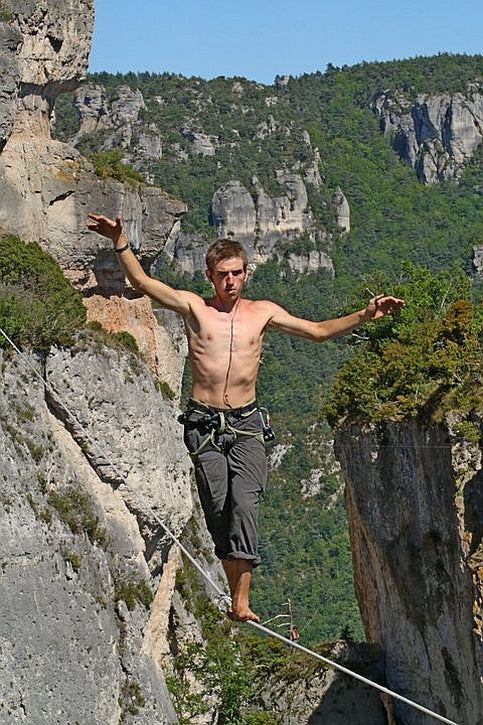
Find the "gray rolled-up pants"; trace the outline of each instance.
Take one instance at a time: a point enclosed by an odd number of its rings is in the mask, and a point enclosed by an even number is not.
[[[244,407],[226,410],[210,407],[191,398],[182,419],[184,424],[184,440],[193,461],[198,491],[207,526],[215,545],[215,555],[220,559],[246,559],[256,566],[260,563],[258,548],[258,510],[260,497],[265,487],[267,472],[267,460],[260,413],[256,401]]]

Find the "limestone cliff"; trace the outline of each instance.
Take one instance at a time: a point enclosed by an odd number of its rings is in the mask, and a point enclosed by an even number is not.
[[[334,271],[330,254],[330,235],[322,234],[310,209],[307,190],[309,186],[320,188],[322,181],[319,170],[320,155],[317,148],[312,148],[308,132],[304,131],[298,143],[303,147],[304,163],[294,164],[292,169],[281,168],[276,171],[274,181],[280,193],[269,193],[257,177],[253,175],[250,192],[236,177],[216,189],[211,199],[210,214],[214,236],[219,237],[231,235],[243,242],[247,249],[252,267],[277,255],[277,245],[305,235],[311,242],[312,254],[287,256],[288,264],[299,271],[311,271],[323,266],[333,276]],[[145,100],[139,89],[133,90],[124,85],[118,86],[112,99],[102,85],[86,83],[76,91],[74,103],[78,116],[78,130],[68,138],[74,146],[81,144],[85,134],[95,134],[100,151],[119,147],[123,152],[123,159],[141,171],[146,179],[151,182],[156,163],[163,155],[163,143],[176,158],[176,165],[193,156],[219,156],[227,142],[211,134],[193,128],[195,119],[187,120],[179,130],[186,147],[178,148],[164,140],[161,130],[153,121],[148,123],[142,113],[154,105],[164,106],[167,102],[161,95]],[[185,234],[186,243],[177,243],[175,257],[183,271],[204,271],[204,258],[198,254],[196,234]],[[254,134],[254,140],[263,140],[283,130],[270,114],[267,121],[260,123]],[[338,202],[334,201],[334,219],[342,232],[348,231],[348,201],[344,199],[345,204],[342,215]],[[243,88],[235,83],[233,87],[233,96],[243,95]],[[290,136],[293,132],[288,127],[282,131]]]
[[[28,722],[37,725],[75,723],[176,722],[160,666],[160,654],[166,651],[167,623],[175,569],[165,565],[171,544],[153,518],[153,511],[178,535],[190,514],[189,466],[178,432],[172,405],[163,399],[148,369],[130,357],[106,348],[97,353],[86,337],[69,352],[52,350],[45,361],[32,357],[27,365],[21,358],[1,355],[2,379],[0,390],[0,455],[2,474],[0,517],[3,615],[0,626],[0,719],[2,723]],[[35,371],[46,376],[75,419],[71,418],[35,376]],[[108,465],[101,451],[106,452],[123,479]],[[156,606],[147,606],[155,594]]]
[[[481,449],[476,445],[456,439],[451,432],[451,424],[428,427],[412,422],[388,423],[378,430],[342,429],[337,434],[336,449],[347,483],[346,495],[352,545],[356,591],[368,640],[380,643],[385,655],[387,687],[456,722],[475,725],[482,723],[483,697],[481,682],[483,662],[482,606],[483,602],[482,551],[483,512],[481,497]],[[395,700],[393,716],[389,707],[390,721],[409,725],[428,721],[417,711]]]
[[[66,275],[84,292],[89,319],[100,321],[108,330],[128,330],[134,335],[148,365],[84,335],[71,351],[52,350],[45,359],[32,357],[29,362],[38,373],[47,377],[74,417],[68,416],[56,396],[47,393],[30,366],[20,358],[2,355],[2,381],[0,393],[0,426],[2,594],[4,609],[0,634],[0,722],[38,725],[74,723],[173,723],[177,721],[160,666],[168,650],[169,616],[177,564],[156,517],[179,534],[192,514],[188,459],[179,434],[176,405],[185,353],[178,323],[166,312],[157,319],[148,300],[138,298],[127,289],[109,244],[85,229],[88,210],[122,215],[142,264],[148,269],[161,249],[176,234],[184,205],[158,189],[97,180],[92,168],[74,148],[50,138],[50,123],[56,95],[75,87],[86,73],[94,13],[92,0],[70,0],[61,6],[52,0],[2,3],[1,41],[2,93],[0,105],[0,233],[37,241],[62,265]],[[164,400],[161,390],[174,392],[174,403]]]
[[[86,74],[95,9],[91,0],[71,0],[61,8],[53,0],[25,1],[11,5],[6,22],[0,23],[0,36],[3,41],[0,62],[7,69],[0,107],[0,128],[3,134],[0,149],[0,234],[14,233],[24,239],[37,241],[57,260],[73,283],[84,290],[90,319],[101,321],[106,328],[115,331],[123,329],[131,332],[156,373],[164,379],[174,391],[178,389],[183,356],[177,331],[170,322],[171,335],[160,329],[147,299],[131,304],[120,296],[125,290],[125,283],[109,244],[85,228],[89,211],[122,216],[127,233],[144,267],[148,270],[163,248],[179,231],[179,219],[186,206],[157,188],[98,179],[89,163],[71,146],[52,139],[50,129],[55,100],[59,94],[76,87]]]
[[[392,135],[392,143],[401,158],[415,168],[420,180],[428,184],[448,179],[459,179],[468,161],[472,159],[483,139],[483,96],[481,83],[474,82],[468,89],[467,93],[425,95],[419,95],[413,103],[401,93],[393,93],[387,90],[378,94],[373,103],[373,110],[379,119],[382,132]]]
[[[51,0],[3,0],[2,5],[2,15],[0,23],[0,62],[2,69],[2,94],[0,100],[0,150],[14,131],[49,136],[49,117],[58,93],[73,90],[84,76],[87,67],[94,16],[93,0],[67,0],[61,6]]]

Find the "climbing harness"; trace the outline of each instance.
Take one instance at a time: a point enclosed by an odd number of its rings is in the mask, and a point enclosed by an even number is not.
[[[185,412],[178,416],[177,421],[189,428],[197,428],[201,434],[205,436],[196,450],[190,453],[191,459],[196,460],[209,443],[218,452],[223,452],[224,445],[220,441],[220,437],[224,434],[231,434],[234,443],[240,437],[251,437],[265,442],[272,441],[275,435],[270,425],[270,417],[267,408],[258,406],[256,401],[239,408],[220,409],[212,407],[190,398]],[[259,413],[262,426],[262,430],[253,431],[240,428],[235,425],[237,420],[250,418],[255,412]]]
[[[302,645],[298,641],[294,641],[277,632],[266,627],[261,623],[250,620],[246,622],[260,631],[283,642],[292,648],[297,649],[314,658],[392,697],[448,725],[463,725],[454,722],[383,686],[337,663]],[[141,500],[143,499],[138,490],[127,483],[126,476],[110,458],[61,399],[60,399],[52,385],[40,374],[27,357],[0,327],[0,333],[37,377],[43,385],[53,396],[72,421],[82,430],[86,438],[113,470],[123,483],[127,490]],[[210,586],[217,595],[220,609],[231,604],[231,597],[218,586],[175,535],[170,530],[147,503],[153,518],[164,532],[186,557],[202,577]],[[266,424],[270,428],[267,410]],[[253,409],[258,410],[258,406]]]

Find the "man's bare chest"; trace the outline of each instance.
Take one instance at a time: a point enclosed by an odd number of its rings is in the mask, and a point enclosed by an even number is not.
[[[265,320],[259,315],[255,314],[248,308],[237,310],[234,315],[207,308],[188,328],[190,341],[207,349],[223,351],[229,349],[241,352],[260,347],[265,327]]]

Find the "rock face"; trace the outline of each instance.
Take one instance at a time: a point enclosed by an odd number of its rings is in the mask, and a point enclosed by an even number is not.
[[[333,198],[333,202],[336,210],[336,220],[341,232],[346,233],[350,232],[350,208],[347,200],[339,186],[337,188]]]
[[[255,198],[239,180],[232,180],[216,191],[213,196],[211,213],[216,237],[233,237],[243,243],[247,251],[250,263],[254,266],[261,264],[274,257],[282,258],[278,248],[281,242],[307,235],[313,245],[315,241],[314,226],[308,205],[307,190],[301,177],[297,174],[279,170],[277,180],[284,193],[279,196],[271,197],[255,177],[253,183],[256,194]],[[327,253],[312,248],[305,256],[292,253],[285,255],[292,269],[302,272],[314,271],[324,267],[332,277],[334,273],[332,261]]]
[[[94,17],[93,3],[85,0],[68,0],[60,5],[53,0],[19,0],[1,3],[5,22],[0,23],[0,65],[2,69],[2,92],[0,102],[0,149],[4,146],[15,126],[17,131],[35,128],[35,134],[49,135],[48,119],[57,93],[72,90],[84,76],[87,68]]]
[[[55,100],[58,94],[76,87],[86,73],[94,13],[93,3],[71,0],[60,9],[57,3],[47,1],[35,2],[24,1],[16,4],[9,23],[2,23],[4,51],[0,61],[9,68],[0,106],[0,126],[4,129],[0,158],[0,232],[17,234],[27,240],[39,241],[59,262],[64,269],[75,271],[79,274],[99,265],[99,257],[108,244],[85,230],[87,211],[104,211],[110,215],[122,214],[129,235],[144,265],[151,264],[171,234],[176,234],[185,205],[158,189],[97,180],[89,163],[72,147],[51,139],[50,124]],[[144,102],[128,89],[116,112],[124,123],[126,106],[139,112]]]
[[[237,236],[240,240],[253,239],[257,218],[257,214],[254,201],[248,190],[237,179],[229,182],[215,192],[212,202],[212,215],[216,236],[220,238],[228,236]]]
[[[146,160],[162,158],[162,145],[161,138],[154,128],[146,125],[142,120],[142,113],[147,110],[142,93],[138,89],[133,90],[127,86],[122,86],[117,89],[117,98],[111,101],[107,96],[102,86],[84,85],[76,93],[74,102],[79,118],[79,130],[72,140],[74,145],[82,136],[100,131],[104,132],[105,141],[98,150],[109,150],[115,148],[125,149],[125,160],[132,164],[136,168],[145,164]]]
[[[422,428],[416,422],[400,424],[387,424],[383,430],[363,433],[360,429],[340,430],[336,440],[336,453],[347,481],[347,504],[352,544],[356,591],[368,641],[378,642],[384,650],[387,687],[458,723],[482,724],[483,707],[481,677],[483,661],[482,618],[483,582],[482,554],[483,508],[481,504],[481,449],[469,443],[457,443],[447,426]],[[394,699],[394,718],[405,725],[424,722],[418,711]]]
[[[394,148],[405,161],[415,168],[419,179],[425,183],[431,184],[448,179],[458,179],[467,163],[471,160],[483,139],[483,94],[480,84],[473,84],[466,94],[418,96],[412,105],[404,97],[396,96],[389,91],[384,91],[375,98],[372,108],[380,120],[381,130],[385,133],[391,134]]]
[[[3,373],[0,391],[0,455],[2,475],[0,543],[2,554],[2,601],[5,614],[0,623],[0,671],[9,674],[0,677],[0,720],[6,725],[25,721],[37,725],[75,723],[176,723],[160,667],[160,654],[166,650],[167,620],[163,629],[158,621],[163,609],[169,609],[175,574],[164,566],[171,545],[152,516],[157,515],[178,535],[190,514],[189,465],[172,408],[156,389],[152,375],[139,362],[108,348],[96,354],[86,339],[70,352],[51,351],[43,369],[34,357],[28,363],[45,376],[75,419],[74,423],[52,394],[47,395],[31,369],[21,358],[1,359]],[[152,609],[141,602],[135,594],[140,584],[157,596]],[[106,452],[115,469],[109,466],[101,452]]]
[[[110,244],[85,229],[88,210],[121,215],[142,264],[148,269],[176,232],[185,205],[157,189],[98,180],[91,167],[74,148],[50,138],[50,119],[57,94],[75,88],[86,72],[94,9],[91,1],[81,0],[64,3],[24,1],[1,6],[7,21],[0,23],[2,90],[0,102],[0,234],[15,234],[38,242],[59,261],[67,276],[85,293],[89,319],[101,321],[107,329],[132,331],[149,365],[83,337],[70,352],[52,351],[45,361],[30,359],[31,366],[47,377],[69,409],[69,416],[53,394],[46,394],[26,361],[1,357],[0,424],[2,599],[7,612],[0,629],[0,720],[7,725],[23,721],[38,725],[74,723],[173,723],[177,721],[164,680],[160,659],[168,652],[169,617],[177,565],[170,554],[172,545],[159,521],[179,535],[191,515],[190,463],[182,443],[176,408],[185,353],[179,325],[167,311],[157,319],[149,302],[127,290]],[[175,402],[166,402],[161,392],[171,389]]]
[[[483,246],[478,246],[474,248],[473,265],[479,276],[483,274]]]
[[[0,150],[0,234],[15,234],[26,240],[35,240],[57,260],[73,283],[89,294],[89,319],[99,319],[111,331],[122,329],[132,332],[155,370],[176,391],[179,385],[179,363],[171,365],[171,370],[163,370],[159,362],[163,358],[174,361],[178,338],[161,333],[147,302],[137,304],[138,309],[144,305],[144,323],[150,318],[151,332],[141,331],[138,313],[130,317],[128,306],[111,304],[107,296],[125,292],[125,284],[109,242],[86,230],[87,212],[99,212],[112,216],[121,215],[128,235],[144,268],[149,269],[161,251],[179,231],[179,220],[186,206],[157,188],[99,180],[88,162],[72,147],[50,138],[50,123],[57,94],[74,89],[84,77],[87,68],[94,14],[93,2],[72,0],[61,7],[52,1],[30,2],[26,0],[16,4],[9,15],[9,22],[0,24],[3,53],[0,57],[1,67],[7,69],[0,105],[0,128],[2,135]],[[142,97],[126,88],[121,101],[112,109],[115,117],[127,131],[132,128],[127,121],[144,107]],[[163,356],[161,343],[169,346],[169,354]]]
[[[212,202],[212,218],[217,238],[232,236],[253,246],[255,239],[258,256],[262,258],[270,252],[276,242],[283,237],[287,238],[299,236],[307,230],[309,226],[306,189],[301,177],[296,174],[280,171],[277,175],[278,182],[285,193],[276,197],[269,196],[257,179],[253,179],[257,197],[255,202],[247,189],[238,181],[232,181],[215,192]]]
[[[349,724],[387,725],[387,718],[377,690],[341,675],[339,671],[318,664],[317,668],[311,672],[309,677],[286,681],[280,676],[268,676],[264,681],[257,683],[255,701],[269,712],[275,714],[280,725],[343,725]],[[340,642],[335,645],[327,656],[341,665],[357,671],[364,671],[364,676],[374,681],[382,676],[382,661],[380,649],[376,646],[363,645],[357,646],[348,646]]]

